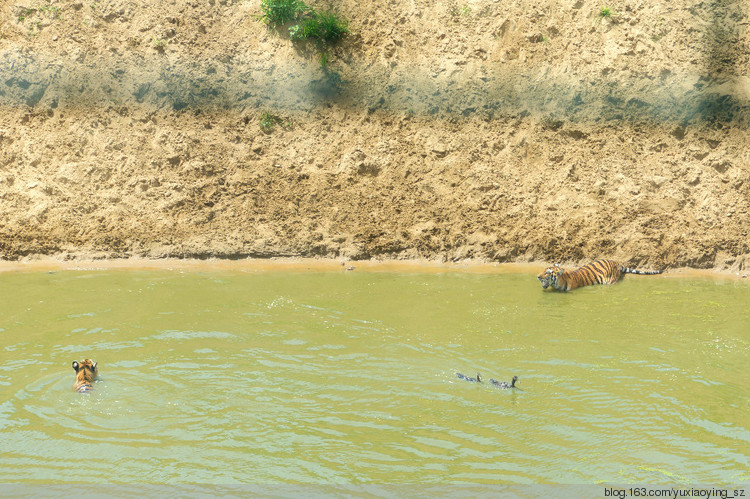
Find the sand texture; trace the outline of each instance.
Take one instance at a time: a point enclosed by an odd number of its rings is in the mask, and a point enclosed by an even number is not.
[[[272,30],[260,20],[259,0],[87,0],[6,0],[0,6],[0,259],[15,260],[42,255],[63,258],[305,257],[504,262],[581,262],[605,256],[640,267],[742,270],[750,266],[750,10],[746,1],[613,1],[610,16],[601,16],[602,2],[585,0],[543,1],[310,1],[317,9],[333,8],[349,21],[350,34],[328,50],[325,66],[317,45],[291,42],[287,28]]]

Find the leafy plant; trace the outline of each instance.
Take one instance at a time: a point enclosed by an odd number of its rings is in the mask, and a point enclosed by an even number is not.
[[[273,130],[276,124],[282,124],[282,119],[277,116],[270,113],[271,112],[266,111],[261,114],[259,124],[261,131],[269,135]]]
[[[289,34],[291,39],[297,41],[309,39],[313,38],[317,38],[319,32],[317,24],[310,19],[306,19],[301,22],[289,28]]]
[[[289,32],[292,39],[297,41],[306,40],[315,40],[323,42],[335,42],[349,32],[348,25],[348,21],[334,12],[320,12],[310,9],[300,23],[290,27]]]
[[[323,41],[330,42],[337,41],[349,32],[348,27],[348,21],[334,12],[322,12],[317,14],[317,18],[319,25],[320,33],[320,37]]]
[[[266,23],[274,26],[283,25],[291,21],[295,20],[310,9],[302,0],[262,0],[261,4],[262,18]]]
[[[613,15],[613,12],[611,7],[607,6],[602,6],[600,9],[599,13],[599,17],[602,18],[607,18]]]

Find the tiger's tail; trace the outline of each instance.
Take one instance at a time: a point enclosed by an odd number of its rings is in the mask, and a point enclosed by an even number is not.
[[[655,275],[660,274],[664,271],[662,270],[649,271],[643,270],[635,269],[624,267],[622,267],[621,270],[622,273],[626,273],[642,275]]]

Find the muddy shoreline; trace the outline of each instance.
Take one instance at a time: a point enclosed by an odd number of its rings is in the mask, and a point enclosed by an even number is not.
[[[435,273],[506,274],[522,274],[535,275],[544,267],[540,264],[526,263],[492,263],[477,261],[465,261],[456,263],[422,260],[378,260],[352,261],[337,259],[315,258],[279,258],[257,259],[252,258],[231,260],[213,259],[177,259],[173,258],[155,259],[134,258],[124,259],[101,259],[85,258],[73,260],[63,260],[52,257],[41,256],[10,261],[0,261],[0,273],[11,272],[103,271],[154,271],[255,273],[262,272],[380,272],[426,274]],[[686,268],[676,268],[654,277],[663,278],[695,278],[748,281],[749,273]]]

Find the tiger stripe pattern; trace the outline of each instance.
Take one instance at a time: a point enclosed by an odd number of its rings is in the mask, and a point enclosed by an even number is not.
[[[74,390],[77,392],[87,392],[93,389],[93,383],[96,379],[98,375],[97,363],[90,359],[86,359],[81,362],[73,361],[72,366],[76,373],[76,380],[74,384]]]
[[[546,268],[537,278],[542,284],[543,289],[551,288],[561,291],[567,291],[585,286],[599,284],[614,284],[626,273],[645,275],[653,275],[662,273],[662,271],[646,271],[625,267],[616,261],[603,259],[592,262],[575,270],[565,270],[557,264]]]

